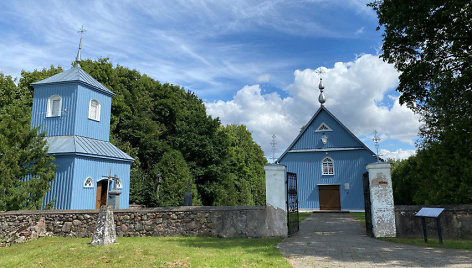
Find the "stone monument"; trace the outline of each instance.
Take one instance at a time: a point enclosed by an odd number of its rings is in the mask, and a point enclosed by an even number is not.
[[[113,213],[112,209],[108,206],[102,206],[99,213],[92,239],[91,245],[100,246],[115,243],[116,241],[116,233],[114,220]]]

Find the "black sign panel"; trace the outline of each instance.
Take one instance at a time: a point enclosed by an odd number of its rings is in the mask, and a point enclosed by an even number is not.
[[[298,201],[297,182],[297,177],[296,173],[287,172],[287,182],[286,180],[287,188],[287,216],[288,234],[290,235],[294,233],[298,232],[299,228]]]

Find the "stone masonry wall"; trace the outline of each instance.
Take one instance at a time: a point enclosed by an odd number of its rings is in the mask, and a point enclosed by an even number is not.
[[[263,206],[255,206],[253,207],[177,207],[133,209],[120,209],[114,210],[114,214],[117,236],[203,236],[226,237],[269,237],[274,232],[266,222],[271,213]],[[22,231],[30,227],[35,226],[40,222],[45,228],[47,235],[66,237],[92,237],[98,215],[98,210],[43,210],[41,211],[15,211],[0,213],[0,240],[5,239],[14,232]]]
[[[395,206],[395,211],[397,235],[398,237],[411,238],[423,238],[421,218],[413,216],[423,207],[440,207],[445,208],[444,212],[440,216],[443,238],[448,239],[472,239],[472,205],[451,205],[439,206],[430,205],[426,206]],[[428,238],[437,238],[438,237],[437,233],[436,220],[428,218],[426,220]]]

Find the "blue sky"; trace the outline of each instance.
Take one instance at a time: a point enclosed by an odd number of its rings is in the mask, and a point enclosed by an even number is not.
[[[245,124],[268,156],[272,154],[270,144],[272,134],[277,136],[276,156],[282,153],[320,105],[317,101],[319,76],[314,71],[321,68],[324,72],[326,106],[367,145],[374,149],[371,141],[373,130],[377,128],[382,138],[380,146],[385,157],[403,158],[414,153],[414,143],[419,124],[418,119],[412,112],[398,104],[398,95],[394,90],[398,82],[398,74],[392,66],[378,59],[382,42],[381,31],[376,31],[377,19],[374,12],[365,5],[366,1],[316,1],[220,1],[0,1],[0,72],[18,77],[22,69],[29,71],[53,65],[69,67],[77,51],[79,35],[77,31],[83,24],[86,30],[83,41],[83,58],[109,57],[111,62],[135,69],[160,81],[180,85],[194,92],[205,101],[209,113],[220,118],[223,123]]]

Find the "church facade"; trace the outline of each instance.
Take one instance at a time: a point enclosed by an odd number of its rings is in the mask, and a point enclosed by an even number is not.
[[[325,98],[323,94],[324,88],[320,80],[320,87],[321,93],[319,99],[321,106],[299,134],[276,162],[286,166],[286,171],[296,173],[298,181],[297,185],[299,206],[299,210],[344,210],[355,211],[364,209],[363,186],[362,176],[366,171],[366,165],[377,161],[375,154],[364,144],[324,106]]]
[[[114,93],[90,76],[77,64],[70,69],[33,84],[34,90],[31,127],[40,127],[40,131],[45,131],[48,148],[48,153],[54,155],[56,168],[56,177],[44,199],[43,206],[51,203],[55,209],[95,209],[107,203],[109,190],[116,187],[121,193],[119,197],[119,208],[129,208],[130,168],[133,159],[125,153],[109,142],[111,103]],[[110,180],[111,175],[119,179]],[[80,53],[77,61],[80,62]]]

